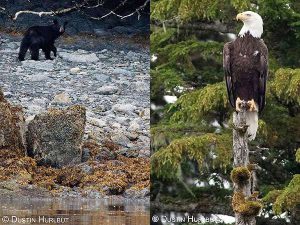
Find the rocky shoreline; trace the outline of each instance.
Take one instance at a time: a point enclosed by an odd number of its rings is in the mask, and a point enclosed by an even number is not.
[[[83,138],[80,159],[75,165],[70,165],[53,168],[34,157],[28,157],[28,151],[24,156],[13,153],[4,148],[0,149],[1,156],[0,169],[6,170],[5,174],[9,174],[9,169],[13,169],[22,175],[6,176],[0,178],[0,195],[10,193],[14,195],[21,194],[39,193],[56,197],[74,197],[101,198],[112,195],[121,195],[127,198],[143,198],[149,195],[149,159],[150,152],[149,145],[150,141],[149,132],[150,121],[149,96],[149,50],[141,48],[134,51],[117,47],[113,50],[106,49],[97,47],[97,41],[86,39],[86,47],[80,43],[70,44],[66,41],[62,41],[58,46],[58,57],[51,61],[46,61],[42,55],[41,61],[27,60],[21,63],[16,60],[18,51],[20,37],[15,37],[0,33],[1,40],[0,53],[0,86],[3,90],[4,96],[12,105],[22,105],[27,128],[34,121],[37,115],[41,115],[50,110],[63,110],[74,105],[80,105],[86,109],[86,125],[83,131]],[[41,139],[41,143],[55,137],[48,134]],[[38,133],[43,131],[37,129],[38,125],[35,129]],[[42,152],[37,150],[36,156]],[[72,174],[79,175],[72,178]],[[44,128],[49,130],[49,125]],[[96,48],[90,48],[94,44]]]

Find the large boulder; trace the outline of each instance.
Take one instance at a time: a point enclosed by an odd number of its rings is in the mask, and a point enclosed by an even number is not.
[[[51,165],[49,166],[60,168],[64,166],[80,163],[81,159],[81,152],[82,142],[86,121],[86,109],[81,106],[73,106],[63,110],[55,109],[51,109],[47,112],[36,115],[34,119],[28,124],[28,129],[26,137],[27,139],[27,147],[28,155],[35,158],[37,161],[38,165]]]
[[[24,156],[25,154],[25,140],[24,136],[25,130],[25,123],[23,111],[21,107],[11,105],[6,99],[5,101],[3,93],[0,89],[0,145],[0,149],[8,149],[13,151],[19,155]]]

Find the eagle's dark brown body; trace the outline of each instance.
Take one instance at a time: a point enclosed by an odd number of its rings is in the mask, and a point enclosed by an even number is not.
[[[264,109],[265,101],[266,82],[268,67],[268,49],[261,38],[255,38],[247,32],[243,37],[239,37],[234,41],[225,44],[223,51],[223,64],[225,72],[225,77],[230,104],[235,108],[235,103],[238,97],[242,100],[247,101],[254,100],[258,107],[258,111],[260,112]]]

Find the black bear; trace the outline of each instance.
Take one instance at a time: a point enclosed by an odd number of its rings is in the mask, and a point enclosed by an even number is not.
[[[57,48],[54,45],[55,40],[65,32],[65,27],[67,23],[66,21],[61,27],[56,19],[54,21],[53,19],[53,24],[48,26],[35,26],[31,27],[26,31],[22,40],[18,57],[20,61],[23,61],[25,57],[27,50],[29,49],[31,53],[31,59],[34,60],[38,60],[39,58],[39,48],[40,50],[41,48],[45,55],[46,59],[48,59],[53,60],[50,56],[51,51],[53,52],[55,57],[56,57]]]

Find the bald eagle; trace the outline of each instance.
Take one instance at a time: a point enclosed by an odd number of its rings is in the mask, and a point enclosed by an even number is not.
[[[223,50],[223,65],[225,73],[225,80],[230,104],[237,112],[241,111],[240,105],[243,101],[247,102],[246,122],[249,127],[247,129],[249,140],[254,140],[258,126],[258,113],[264,109],[265,103],[266,82],[268,71],[268,49],[261,37],[263,30],[263,21],[260,15],[251,11],[246,11],[237,15],[236,19],[242,21],[244,25],[240,31],[238,37],[234,41],[226,43]]]

